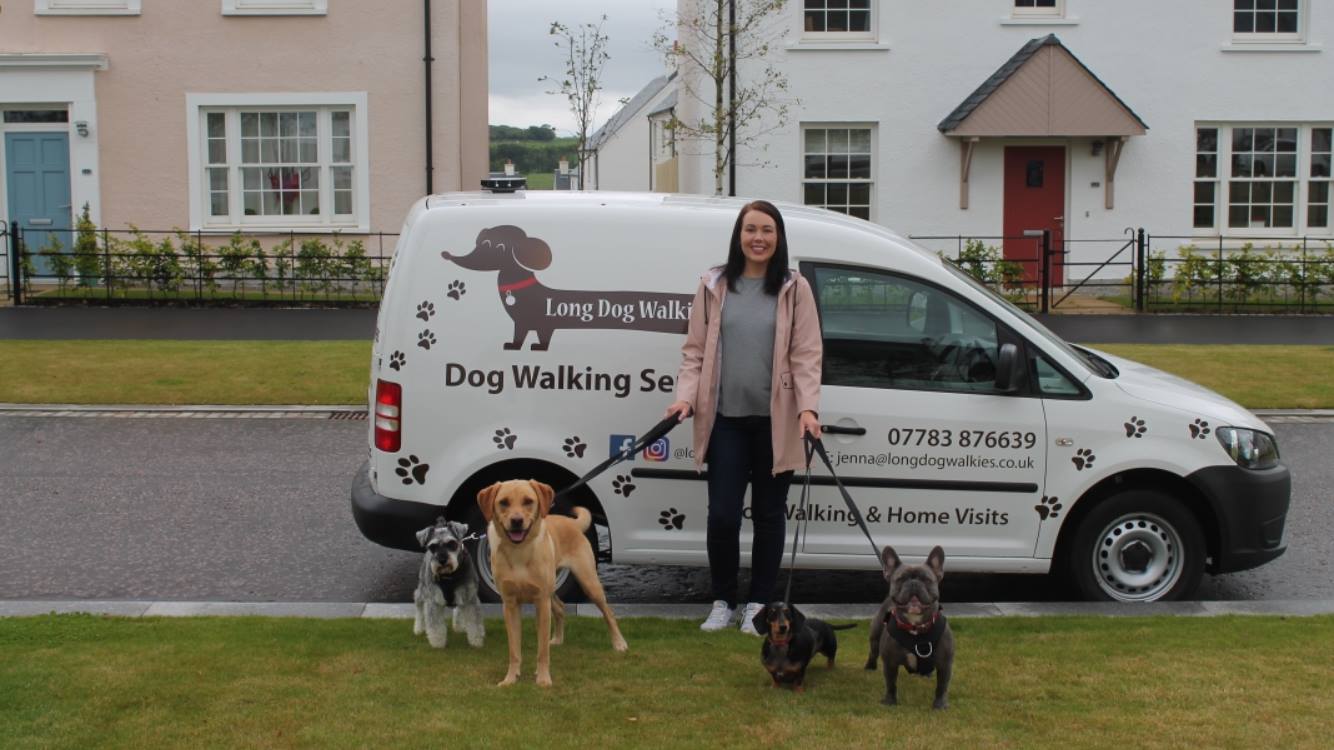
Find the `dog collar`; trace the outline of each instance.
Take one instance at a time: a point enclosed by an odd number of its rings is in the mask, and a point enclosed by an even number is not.
[[[937,608],[931,620],[915,625],[903,619],[897,606],[892,609],[893,621],[896,628],[908,633],[919,636],[931,632],[941,617],[941,608]]]
[[[500,292],[510,292],[515,291],[537,284],[537,280],[534,276],[530,276],[528,279],[518,282],[510,284],[499,285],[498,288]]]

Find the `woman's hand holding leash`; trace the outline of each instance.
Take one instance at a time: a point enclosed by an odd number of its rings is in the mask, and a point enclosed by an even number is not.
[[[809,434],[814,438],[818,439],[822,436],[821,426],[817,415],[813,411],[807,410],[800,413],[799,419],[801,430],[803,435]]]
[[[664,414],[664,417],[669,416],[676,416],[678,422],[682,422],[691,416],[693,411],[689,403],[684,400],[678,400],[670,405]]]

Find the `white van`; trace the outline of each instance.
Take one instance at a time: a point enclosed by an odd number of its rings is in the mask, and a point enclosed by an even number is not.
[[[1206,389],[1143,365],[1066,343],[1027,315],[933,254],[877,225],[808,206],[782,205],[792,263],[810,281],[818,302],[824,341],[821,419],[830,456],[879,544],[920,559],[937,543],[948,551],[951,571],[1010,573],[1069,572],[1088,598],[1143,601],[1188,597],[1203,575],[1249,569],[1282,555],[1291,480],[1269,427],[1240,406]],[[479,489],[501,478],[539,478],[560,490],[656,424],[671,401],[689,309],[701,273],[722,261],[741,200],[651,194],[520,192],[452,194],[425,198],[410,211],[396,249],[378,319],[372,359],[370,456],[352,483],[352,515],[365,536],[382,545],[415,551],[414,533],[441,515],[484,528],[474,499]],[[600,526],[600,559],[629,564],[706,565],[704,478],[694,470],[688,424],[573,494]],[[823,466],[817,466],[806,519],[797,519],[800,476],[788,499],[789,519],[806,521],[796,561],[806,569],[877,569],[877,562]],[[494,596],[483,537],[478,558],[487,595]],[[752,534],[742,528],[743,561]]]

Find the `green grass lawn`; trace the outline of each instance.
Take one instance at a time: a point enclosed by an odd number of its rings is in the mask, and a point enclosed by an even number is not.
[[[805,695],[771,688],[759,661],[759,640],[738,633],[700,634],[695,622],[629,618],[621,624],[632,650],[614,654],[600,619],[571,618],[565,645],[552,648],[553,689],[533,685],[533,625],[525,619],[524,673],[518,686],[497,689],[507,659],[503,623],[489,620],[486,647],[474,651],[456,634],[445,651],[430,649],[405,620],[310,620],[273,618],[127,619],[66,615],[0,620],[0,747],[52,747],[568,747],[963,748],[984,747],[1326,747],[1334,727],[1334,617],[955,619],[957,655],[948,711],[930,711],[933,681],[900,676],[900,706],[884,708],[882,675],[864,670],[866,625],[841,633],[838,667],[826,671],[821,657],[812,666]]]
[[[371,350],[370,341],[130,341],[112,340],[34,341],[0,340],[0,402],[95,404],[351,404],[366,403]]]
[[[369,375],[370,343],[366,341],[40,341],[0,340],[0,402],[100,404],[365,404]],[[1308,346],[1122,345],[1093,345],[1114,354],[1149,364],[1209,387],[1250,408],[1334,408],[1334,347]]]

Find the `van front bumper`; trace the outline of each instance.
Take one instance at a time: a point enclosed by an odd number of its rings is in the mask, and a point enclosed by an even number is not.
[[[1280,464],[1271,469],[1251,470],[1236,466],[1220,466],[1205,468],[1186,477],[1208,500],[1218,521],[1218,548],[1208,569],[1210,573],[1228,573],[1254,568],[1282,555],[1286,549],[1285,521],[1290,502],[1291,476],[1286,466]]]
[[[371,487],[369,473],[369,462],[364,462],[354,477],[351,488],[351,502],[353,518],[361,533],[369,540],[386,547],[410,551],[420,551],[421,547],[416,538],[416,532],[435,523],[436,519],[445,513],[445,507],[437,505],[391,499],[376,493]]]

